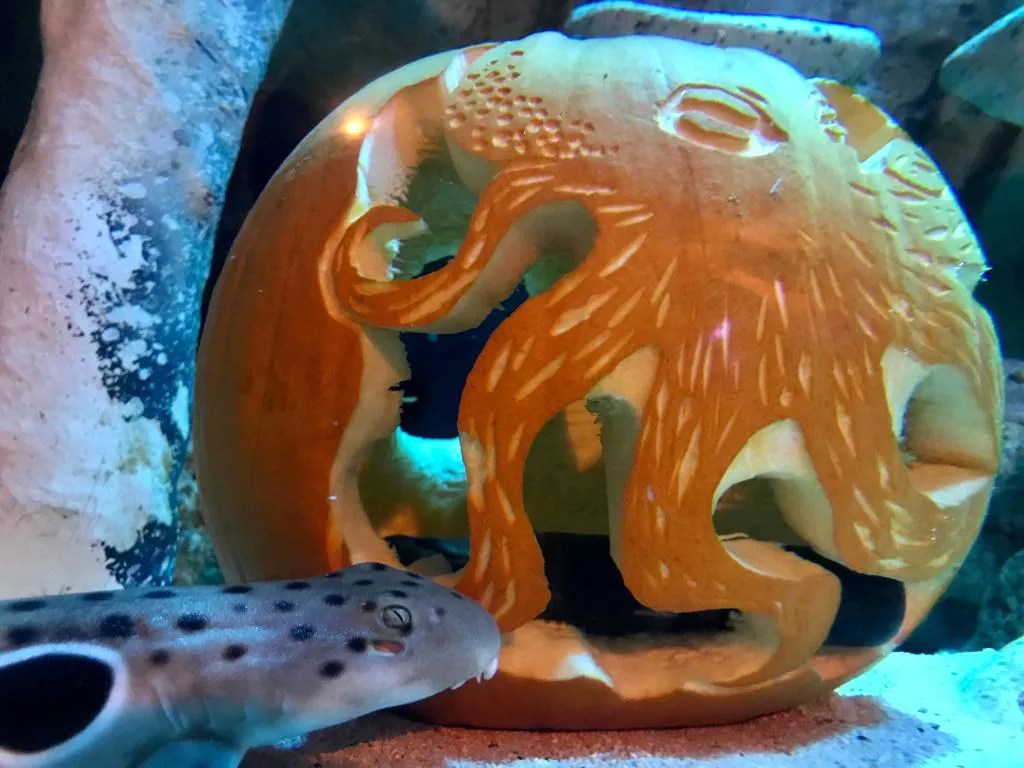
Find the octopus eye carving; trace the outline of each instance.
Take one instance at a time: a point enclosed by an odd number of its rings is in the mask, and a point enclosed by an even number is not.
[[[664,131],[681,139],[705,148],[745,156],[761,156],[772,152],[788,140],[787,133],[766,113],[764,98],[751,89],[741,88],[734,90],[725,87],[700,84],[685,84],[677,87],[661,105],[657,117],[658,126]]]

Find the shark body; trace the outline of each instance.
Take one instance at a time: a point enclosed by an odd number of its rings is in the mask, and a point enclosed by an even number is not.
[[[0,768],[61,768],[80,765],[113,768],[234,768],[250,747],[276,743],[373,712],[422,699],[475,678],[491,677],[496,670],[501,637],[493,619],[481,605],[419,575],[377,563],[365,563],[315,579],[205,587],[137,588],[0,602]]]

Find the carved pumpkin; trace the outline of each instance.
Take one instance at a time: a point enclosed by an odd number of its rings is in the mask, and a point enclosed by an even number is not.
[[[202,344],[197,388],[195,448],[204,512],[226,572],[235,579],[288,579],[371,559],[401,563],[380,533],[469,538],[469,564],[445,576],[436,557],[412,564],[484,603],[506,634],[499,675],[422,703],[418,710],[436,721],[506,727],[628,727],[729,722],[792,705],[846,681],[904,639],[940,595],[973,542],[988,503],[999,455],[1002,374],[995,332],[971,292],[987,267],[969,226],[934,163],[882,112],[834,81],[808,80],[770,55],[655,37],[576,40],[544,32],[519,41],[477,46],[417,61],[376,81],[341,105],[290,156],[252,210],[217,286]],[[401,382],[409,376],[397,331],[447,333],[475,327],[524,280],[532,295],[490,336],[464,387],[457,421],[468,486],[461,499],[425,470],[417,480],[400,432]],[[540,537],[559,531],[600,536],[632,598],[658,616],[728,611],[729,623],[704,632],[601,638],[540,616],[552,598]],[[839,568],[905,589],[906,608],[889,637],[855,648],[828,641],[845,592]],[[432,161],[450,172],[420,194],[417,180]],[[425,263],[453,253],[450,264],[421,275]],[[758,479],[767,493],[735,493]]]

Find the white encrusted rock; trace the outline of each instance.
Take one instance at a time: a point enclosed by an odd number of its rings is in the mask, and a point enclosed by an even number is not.
[[[614,36],[636,34],[658,35],[723,46],[754,48],[786,61],[806,76],[822,76],[846,82],[859,81],[880,57],[881,43],[876,33],[865,27],[772,15],[736,14],[678,9],[638,2],[616,1],[581,5],[571,13],[563,28],[566,34],[582,37]]]
[[[990,116],[1024,126],[1024,5],[997,21],[958,47],[945,61],[940,70],[939,81],[943,88],[976,106]]]
[[[250,103],[291,0],[186,0],[158,4],[119,0],[90,3],[43,0],[41,22],[45,61],[29,120],[0,197],[0,598],[107,588],[169,579],[176,542],[175,495],[190,430],[191,396],[200,299],[208,271],[216,221]]]

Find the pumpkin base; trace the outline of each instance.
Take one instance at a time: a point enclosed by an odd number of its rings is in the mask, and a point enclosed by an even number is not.
[[[437,725],[509,730],[623,730],[728,725],[782,711],[828,694],[881,660],[908,636],[948,586],[952,573],[906,586],[906,610],[901,628],[892,640],[879,646],[856,649],[837,647],[823,649],[801,668],[754,686],[724,687],[685,678],[703,663],[705,669],[729,669],[753,662],[759,652],[748,642],[736,642],[742,631],[731,634],[731,647],[711,641],[693,652],[694,665],[679,675],[679,657],[628,639],[619,644],[622,676],[611,685],[586,673],[570,643],[551,643],[553,637],[572,635],[566,628],[536,620],[505,636],[497,676],[481,684],[471,682],[457,690],[450,690],[408,706],[407,714]],[[679,687],[671,691],[669,677],[673,676]],[[566,674],[575,664],[578,674],[572,677]]]

